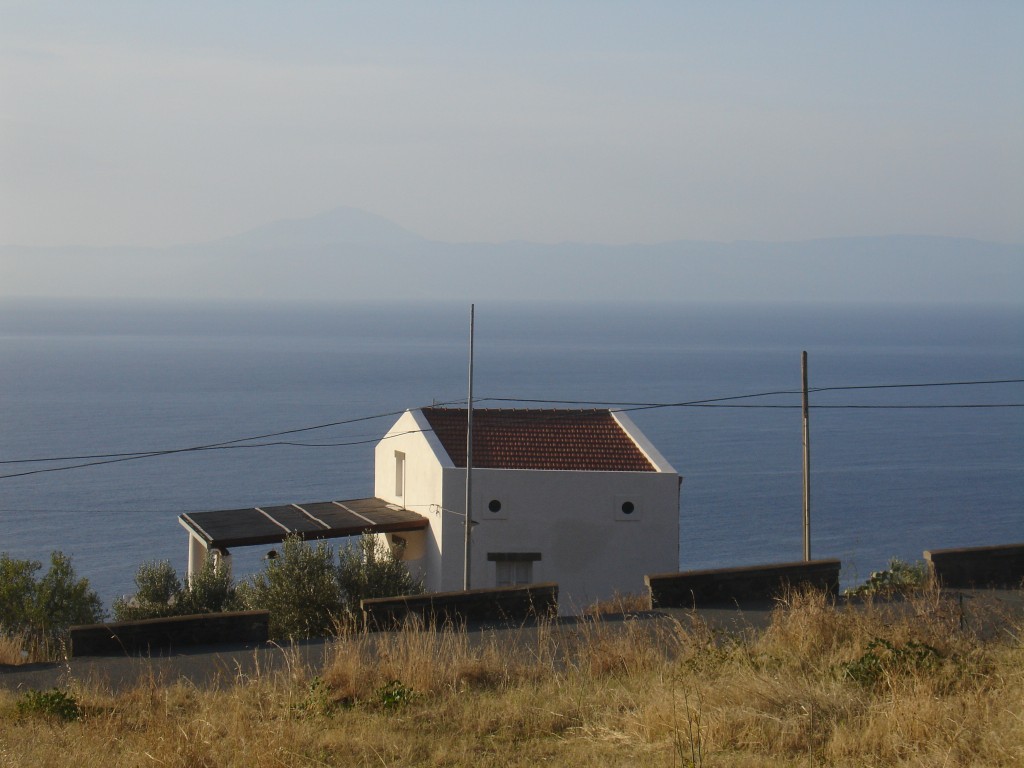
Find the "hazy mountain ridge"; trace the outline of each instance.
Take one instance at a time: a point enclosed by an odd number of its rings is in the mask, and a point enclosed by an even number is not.
[[[198,245],[202,247],[217,246],[235,249],[311,247],[342,244],[383,245],[405,245],[427,242],[424,238],[381,216],[350,208],[338,208],[307,218],[281,219],[242,233],[217,240],[212,243]]]
[[[214,242],[164,248],[48,248],[0,247],[0,296],[81,297],[131,297],[180,300],[271,299],[286,301],[440,300],[774,301],[1020,303],[1024,294],[1024,245],[986,242],[972,239],[906,235],[832,238],[780,243],[683,241],[620,245],[576,243],[449,243],[427,240],[384,218],[352,209],[339,209],[306,219],[282,220]]]

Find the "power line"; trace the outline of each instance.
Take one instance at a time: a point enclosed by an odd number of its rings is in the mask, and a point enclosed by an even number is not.
[[[802,405],[748,404],[724,404],[728,401],[785,395],[800,395],[802,390],[778,390],[751,394],[668,403],[526,399],[528,398],[482,398],[492,402],[545,403],[564,405],[598,405],[620,407],[624,412],[681,407],[714,407],[776,409],[802,408]],[[925,383],[838,386],[816,388],[809,391],[816,392],[854,390],[912,388],[986,385],[1016,383],[1024,383],[1024,379],[1000,379],[996,380],[983,380]],[[962,405],[828,405],[809,406],[816,409],[919,409],[942,408],[1017,408],[1024,404],[966,404]]]
[[[342,447],[367,444],[380,442],[385,439],[391,439],[410,434],[419,434],[433,430],[409,430],[402,432],[375,436],[365,439],[342,442],[322,443],[306,443],[291,441],[278,441],[227,446],[220,446],[201,450],[233,450],[250,448],[273,447],[279,446],[294,447],[324,448],[331,447]]]
[[[378,442],[382,439],[401,436],[399,434],[362,440],[328,443],[304,443],[292,441],[252,442],[259,440],[302,433],[401,415],[404,410],[393,411],[190,447],[160,450],[27,459],[1,460],[0,464],[47,463],[96,459],[85,463],[31,470],[0,476],[0,480],[178,454],[206,451],[283,446],[317,448],[344,447]],[[495,402],[617,407],[625,412],[684,407],[702,408],[797,409],[801,405],[767,404],[740,404],[732,401],[767,397],[802,394],[800,390],[775,390],[763,392],[667,403],[565,400],[495,397],[478,398],[477,402]],[[814,410],[904,410],[1021,408],[1023,403],[971,404],[831,405],[811,405]],[[968,386],[1024,383],[1024,378],[968,381],[836,386],[813,388],[814,392]],[[462,399],[432,404],[434,407],[462,403]],[[567,416],[560,414],[550,414],[553,421]],[[411,430],[401,435],[432,430]]]
[[[1000,403],[996,404],[929,404],[919,405],[909,404],[875,405],[851,404],[841,405],[809,405],[809,409],[818,410],[857,409],[864,410],[917,410],[940,409],[984,409],[1019,408],[1024,407],[1024,403]],[[649,408],[670,407],[715,408],[724,409],[777,409],[784,410],[801,409],[802,405],[764,404],[693,403],[653,405]]]
[[[102,460],[58,467],[51,467],[4,475],[0,475],[0,480],[46,473],[111,464],[134,460],[194,452],[234,448],[257,447],[244,444],[255,440],[301,433],[332,427],[403,414],[406,410],[402,410],[315,425],[214,443],[183,448],[159,450],[144,452],[101,454],[94,456]],[[79,460],[74,458],[51,458],[49,459],[7,460],[0,463],[7,464],[33,462],[51,462],[71,460]],[[377,441],[376,439],[349,443],[353,445]],[[83,455],[82,459],[95,458]],[[456,401],[450,401],[441,405],[446,405]]]
[[[47,463],[62,461],[114,458],[142,458],[159,456],[179,452],[196,452],[210,450],[229,450],[256,447],[287,446],[310,447],[330,447],[365,444],[371,442],[376,442],[382,438],[378,435],[363,435],[352,435],[352,437],[365,437],[369,439],[339,443],[305,443],[290,441],[279,441],[260,443],[245,443],[234,441],[230,443],[209,445],[178,449],[68,456],[44,458],[37,458],[6,460],[0,460],[0,465],[5,464]],[[255,440],[260,438],[248,438],[248,440]],[[418,432],[423,430],[414,430]]]
[[[510,398],[481,398],[485,400],[495,402],[544,403],[571,405],[613,406],[645,408],[670,407],[678,407],[731,400],[783,395],[800,395],[802,390],[780,390],[743,395],[673,403],[657,403],[626,401],[610,401]],[[956,381],[949,382],[838,386],[811,388],[810,392],[881,389],[916,388],[984,385],[1024,383],[1024,379],[995,379],[993,380]]]
[[[999,384],[1024,383],[1024,379],[999,379],[995,380],[961,381],[930,383],[914,383],[879,385],[860,385],[810,388],[810,391],[815,392],[851,390],[907,388],[941,387],[960,386],[989,385]]]
[[[98,459],[125,459],[153,457],[178,453],[236,447],[266,447],[280,445],[289,445],[303,447],[332,447],[363,444],[374,440],[341,443],[315,444],[284,442],[262,443],[249,446],[240,444],[267,438],[295,434],[403,414],[402,410],[242,438],[210,444],[176,449],[63,456],[55,457],[0,460],[0,464],[46,463]],[[699,400],[667,403],[624,401],[604,401],[494,397],[478,398],[478,402],[505,402],[570,405],[613,406],[640,410],[675,407],[704,407],[733,400],[800,394],[800,390],[778,390],[773,391]],[[1018,383],[1024,383],[1024,378],[995,380],[905,384],[837,386],[812,388],[811,392],[905,388],[918,388]],[[1019,408],[1022,404],[953,404],[946,405],[812,405],[811,408],[906,409],[953,408]],[[801,406],[759,404],[755,405],[723,405],[718,407],[773,409],[797,408]],[[458,400],[432,404],[436,407],[463,402]]]

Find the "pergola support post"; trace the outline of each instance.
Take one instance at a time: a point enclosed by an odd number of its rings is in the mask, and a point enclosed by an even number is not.
[[[205,543],[198,537],[190,532],[189,537],[188,564],[188,582],[191,583],[196,574],[204,567],[208,552]]]

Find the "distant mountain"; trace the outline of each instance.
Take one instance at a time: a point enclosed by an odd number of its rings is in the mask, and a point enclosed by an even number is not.
[[[426,241],[419,236],[381,216],[351,208],[338,208],[307,218],[278,220],[241,234],[222,239],[203,247],[228,247],[234,249],[250,248],[257,250],[319,247],[333,245],[409,245]]]
[[[0,295],[80,298],[127,297],[168,300],[381,301],[467,301],[749,302],[1024,303],[1024,245],[927,236],[897,236],[823,239],[784,243],[676,241],[652,245],[628,245],[505,243],[446,243],[427,240],[381,217],[351,209],[338,209],[311,218],[280,221],[216,242],[169,248],[0,248]]]

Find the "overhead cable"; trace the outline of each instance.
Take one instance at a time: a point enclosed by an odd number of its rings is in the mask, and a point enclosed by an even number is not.
[[[324,443],[306,443],[290,441],[253,442],[259,440],[303,433],[404,414],[404,409],[365,416],[189,447],[136,452],[128,452],[41,458],[0,460],[0,464],[44,463],[97,459],[83,463],[24,471],[0,476],[0,480],[171,455],[205,451],[282,446],[320,448],[353,446],[379,442],[382,437],[351,441]],[[599,401],[495,397],[478,398],[475,402],[516,403],[615,407],[625,412],[671,408],[799,409],[801,405],[736,403],[732,401],[801,394],[800,390],[775,390],[763,392],[667,403]],[[1003,409],[1024,407],[1024,403],[919,404],[867,405],[854,404],[810,405],[814,410],[920,410],[943,409]],[[812,388],[811,392],[991,385],[1024,383],[1024,379],[996,379],[988,380],[820,387]],[[466,403],[462,399],[432,403],[433,408]],[[550,419],[567,418],[562,414],[552,413]],[[402,434],[433,431],[429,430],[411,430]],[[391,438],[400,436],[395,434],[384,437]]]

